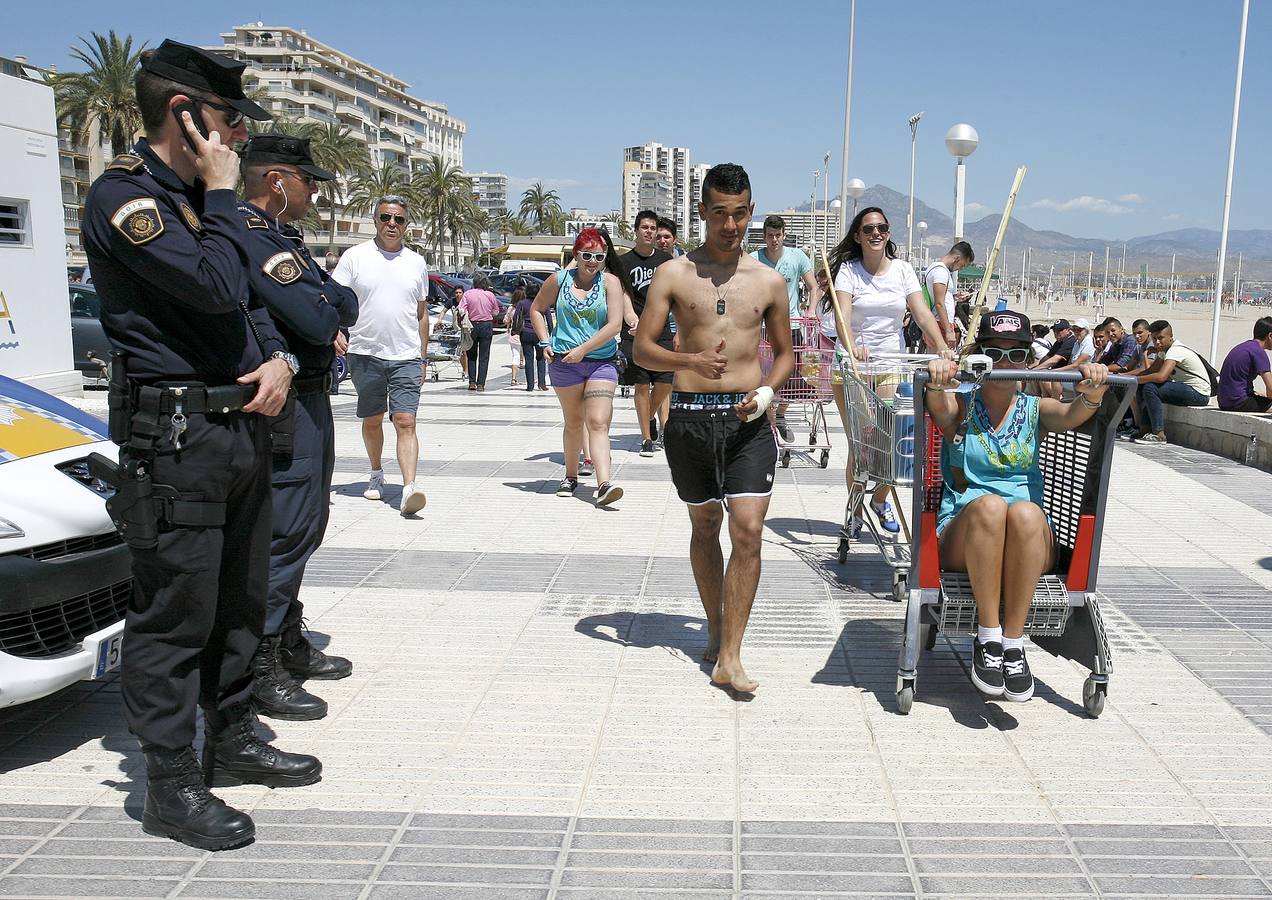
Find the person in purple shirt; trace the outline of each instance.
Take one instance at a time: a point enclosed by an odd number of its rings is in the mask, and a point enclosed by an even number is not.
[[[1267,412],[1272,404],[1272,366],[1268,353],[1272,348],[1272,316],[1257,320],[1253,329],[1253,339],[1236,345],[1227,355],[1220,370],[1218,398],[1219,408],[1223,410],[1245,412]],[[1262,377],[1266,397],[1254,394],[1253,383],[1257,375]]]

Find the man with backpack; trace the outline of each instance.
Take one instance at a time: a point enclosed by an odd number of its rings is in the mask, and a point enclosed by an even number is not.
[[[956,335],[954,326],[956,297],[958,286],[958,271],[974,263],[974,252],[968,242],[960,240],[956,242],[942,258],[930,264],[922,276],[925,298],[936,317],[945,341],[951,346],[955,346]]]
[[[1217,390],[1217,375],[1202,356],[1174,339],[1172,327],[1166,320],[1157,320],[1148,327],[1158,354],[1156,360],[1146,373],[1136,376],[1138,384],[1138,401],[1141,411],[1140,423],[1148,422],[1147,429],[1133,440],[1140,443],[1166,443],[1164,415],[1164,404],[1183,406],[1206,406]]]

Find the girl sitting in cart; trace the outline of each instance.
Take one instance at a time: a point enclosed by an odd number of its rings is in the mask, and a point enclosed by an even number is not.
[[[940,461],[944,487],[936,525],[942,569],[967,573],[975,596],[979,623],[974,643],[972,681],[983,694],[1024,702],[1033,696],[1034,684],[1024,652],[1024,628],[1039,578],[1057,564],[1052,527],[1043,510],[1043,480],[1037,460],[1041,434],[1073,430],[1088,420],[1100,406],[1107,387],[1105,365],[1082,364],[1076,399],[1070,403],[1027,395],[1016,381],[986,381],[970,393],[956,392],[958,363],[939,358],[928,363],[927,411],[943,436]],[[985,314],[981,320],[973,352],[989,355],[995,370],[1027,368],[1031,355],[1032,334],[1027,316],[1010,310]]]

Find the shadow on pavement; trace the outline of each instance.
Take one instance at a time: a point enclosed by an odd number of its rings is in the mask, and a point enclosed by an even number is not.
[[[640,613],[621,611],[584,617],[576,623],[575,631],[595,639],[624,646],[630,646],[647,649],[662,648],[689,658],[706,671],[710,669],[701,659],[707,643],[706,619],[702,618],[660,613]],[[612,635],[601,629],[612,629]]]

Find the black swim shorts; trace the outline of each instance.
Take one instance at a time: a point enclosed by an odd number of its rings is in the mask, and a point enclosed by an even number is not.
[[[745,424],[738,418],[734,406],[745,399],[746,393],[699,393],[672,391],[671,414],[664,430],[664,448],[673,481],[681,500],[691,506],[741,497],[765,497],[771,495],[777,459],[777,447],[767,418],[763,416]]]
[[[672,384],[674,375],[672,372],[657,372],[649,370],[637,364],[634,358],[634,342],[630,341],[620,342],[620,350],[626,359],[627,363],[624,371],[620,377],[620,384],[625,386],[642,385],[651,385],[659,383]],[[670,342],[665,343],[659,342],[659,346],[671,351],[672,347]]]

